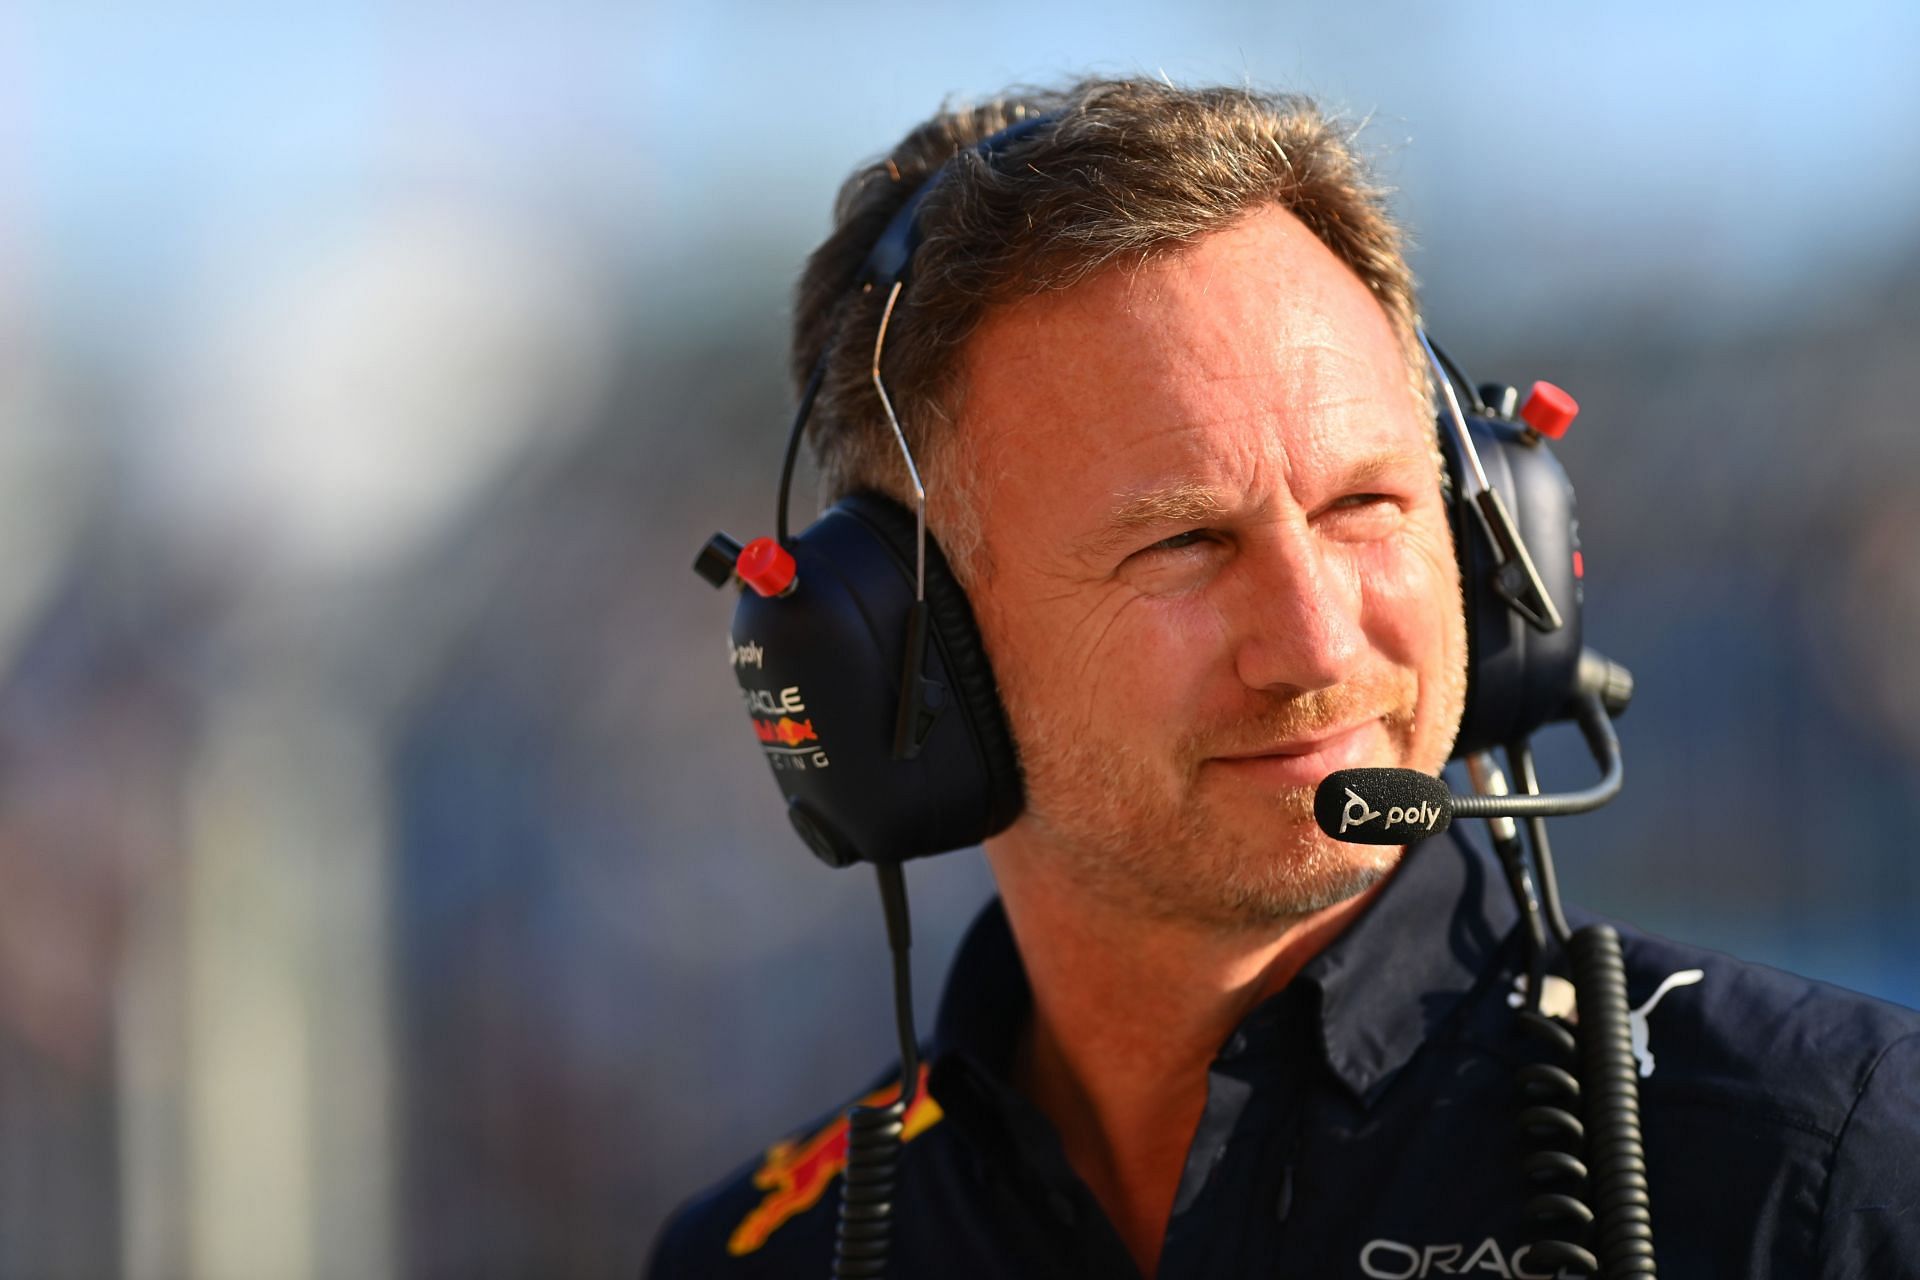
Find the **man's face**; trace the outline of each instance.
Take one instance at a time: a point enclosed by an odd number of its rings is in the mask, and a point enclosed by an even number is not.
[[[1435,773],[1447,758],[1463,707],[1465,642],[1458,578],[1437,477],[1431,416],[1412,397],[1404,356],[1386,316],[1357,277],[1291,215],[1273,208],[1137,270],[1118,270],[996,310],[968,343],[960,422],[982,511],[982,546],[969,587],[1027,771],[1028,807],[1001,847],[1056,862],[1076,886],[1127,909],[1214,925],[1256,925],[1312,911],[1365,890],[1389,869],[1398,851],[1337,844],[1317,832],[1311,817],[1312,788],[1330,771],[1356,765],[1397,765]]]

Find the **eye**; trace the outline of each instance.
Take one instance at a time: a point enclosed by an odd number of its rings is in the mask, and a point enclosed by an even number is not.
[[[1344,495],[1324,507],[1318,523],[1328,535],[1349,541],[1370,541],[1387,536],[1398,527],[1404,513],[1402,498],[1376,491]]]
[[[1115,571],[1118,577],[1144,596],[1167,598],[1183,595],[1204,586],[1226,559],[1230,537],[1219,529],[1202,527],[1183,531],[1148,544],[1126,556]]]
[[[1142,549],[1142,554],[1160,551],[1176,551],[1198,545],[1210,539],[1211,531],[1204,529],[1196,529],[1171,536],[1154,543]]]

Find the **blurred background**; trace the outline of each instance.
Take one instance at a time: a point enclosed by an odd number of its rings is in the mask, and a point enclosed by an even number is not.
[[[1591,642],[1634,668],[1641,692],[1621,726],[1631,784],[1617,807],[1556,828],[1571,896],[1641,924],[1912,1004],[1919,1003],[1920,439],[1920,10],[1891,2],[1651,4],[987,3],[935,12],[866,4],[116,6],[22,1],[0,10],[0,1275],[38,1277],[633,1276],[669,1207],[868,1080],[891,1048],[882,930],[870,877],[828,874],[790,835],[721,654],[730,606],[688,571],[709,532],[766,533],[789,396],[781,377],[787,294],[841,178],[942,102],[1091,71],[1308,90],[1355,117],[1415,229],[1428,323],[1477,377],[1560,382],[1585,409],[1561,453],[1582,495]],[[977,853],[913,866],[923,1025],[956,937],[991,890]],[[1549,786],[1592,776],[1569,734],[1544,748]]]

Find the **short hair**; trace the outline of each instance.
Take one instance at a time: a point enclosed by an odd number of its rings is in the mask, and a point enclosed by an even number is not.
[[[1155,80],[1088,79],[1059,90],[1012,93],[979,107],[943,110],[911,131],[887,156],[855,172],[838,192],[832,232],[808,260],[796,291],[790,370],[798,387],[832,344],[808,430],[825,500],[868,489],[907,499],[912,488],[869,374],[885,295],[857,288],[854,276],[895,212],[944,164],[949,170],[920,207],[921,242],[888,330],[883,369],[890,397],[930,489],[960,490],[941,536],[962,571],[979,541],[971,468],[958,465],[952,425],[961,397],[962,346],[990,308],[1027,296],[1065,288],[1108,266],[1143,263],[1225,228],[1254,210],[1276,204],[1292,213],[1351,268],[1379,302],[1405,350],[1411,387],[1424,405],[1429,390],[1427,366],[1418,341],[1413,277],[1403,256],[1403,237],[1347,126],[1304,96],[1261,93],[1245,87],[1181,88]],[[1036,114],[1050,119],[998,150],[990,164],[974,149],[981,140]]]

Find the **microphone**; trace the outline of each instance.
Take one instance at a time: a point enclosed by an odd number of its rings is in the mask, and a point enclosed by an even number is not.
[[[1454,817],[1454,797],[1440,779],[1409,769],[1374,767],[1339,770],[1327,776],[1317,788],[1314,801],[1314,816],[1323,833],[1345,842],[1378,845],[1402,845],[1445,830]]]
[[[1313,814],[1322,832],[1350,844],[1401,845],[1444,830],[1454,818],[1541,818],[1587,812],[1600,807],[1618,795],[1624,779],[1618,740],[1599,693],[1581,692],[1575,699],[1576,720],[1603,775],[1599,782],[1583,790],[1556,794],[1462,795],[1450,792],[1440,779],[1413,770],[1380,767],[1339,770],[1327,776],[1316,789]]]

